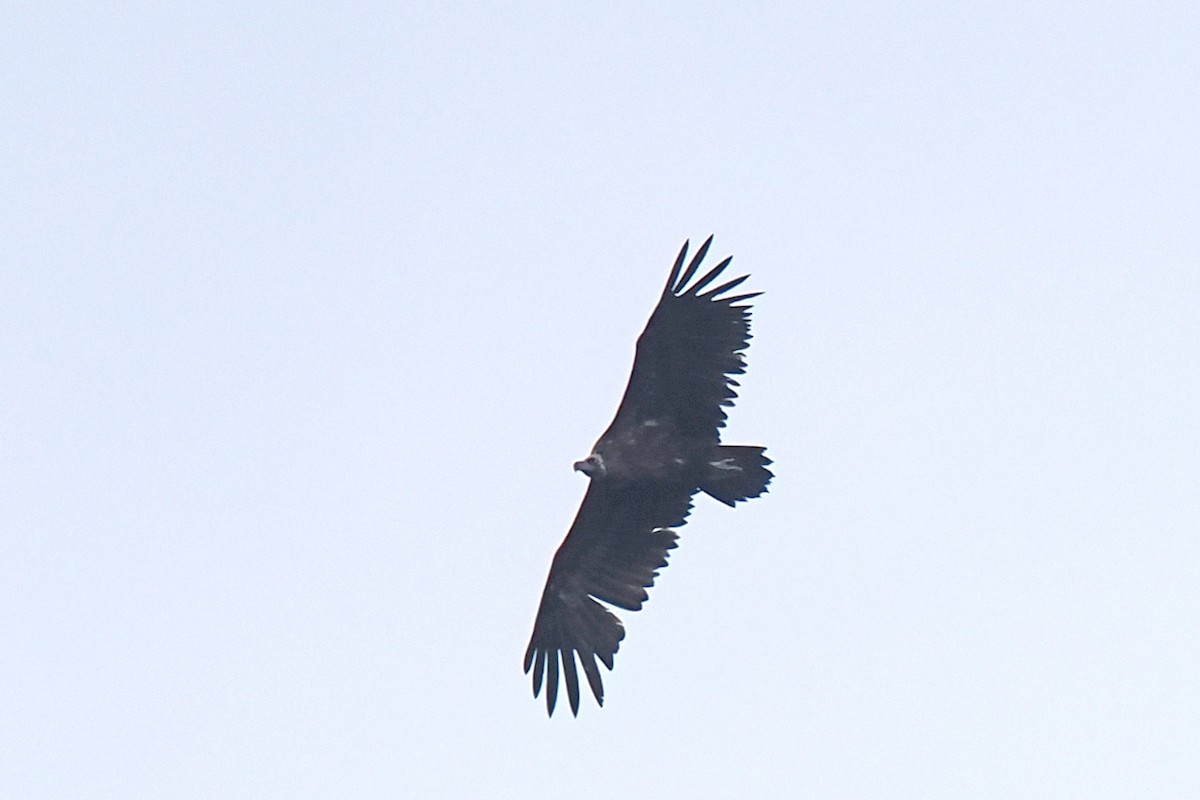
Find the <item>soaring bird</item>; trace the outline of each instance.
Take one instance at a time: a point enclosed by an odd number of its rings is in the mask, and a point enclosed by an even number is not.
[[[710,235],[684,269],[689,242],[683,244],[658,303],[638,341],[632,373],[614,419],[587,456],[573,467],[589,476],[589,486],[571,528],[553,559],[523,663],[526,674],[531,671],[535,698],[545,684],[547,713],[554,714],[561,669],[572,713],[578,715],[580,697],[576,656],[598,704],[603,705],[604,691],[597,659],[610,671],[625,630],[620,620],[604,604],[631,611],[639,610],[678,537],[674,529],[685,525],[694,495],[701,491],[729,506],[765,493],[773,476],[763,446],[721,445],[720,433],[739,384],[732,376],[745,372],[744,353],[750,341],[750,306],[742,303],[762,293],[723,296],[750,277],[739,277],[705,291],[732,262],[728,257],[689,286],[713,240]]]

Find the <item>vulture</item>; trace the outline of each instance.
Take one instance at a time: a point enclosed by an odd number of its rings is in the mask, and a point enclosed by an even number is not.
[[[614,419],[587,456],[573,467],[589,477],[589,485],[571,528],[553,559],[524,659],[524,671],[531,674],[535,699],[544,687],[547,712],[553,716],[561,674],[573,715],[578,716],[580,693],[576,658],[598,704],[603,706],[604,690],[597,661],[611,671],[625,629],[610,607],[637,612],[648,599],[647,593],[677,542],[676,529],[686,524],[694,495],[701,491],[729,506],[765,493],[773,475],[763,446],[722,445],[719,436],[739,384],[732,376],[745,372],[744,353],[750,341],[750,306],[743,303],[761,293],[726,295],[750,276],[744,275],[709,289],[732,261],[728,257],[693,282],[713,239],[710,235],[684,269],[689,243],[683,243],[658,303],[638,341],[631,375]]]

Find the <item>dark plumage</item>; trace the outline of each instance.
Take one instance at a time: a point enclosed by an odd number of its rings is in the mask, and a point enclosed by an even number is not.
[[[574,466],[588,475],[591,482],[570,531],[554,557],[524,661],[525,672],[533,671],[533,695],[538,696],[545,681],[547,712],[553,714],[557,697],[560,663],[572,713],[579,713],[579,686],[576,655],[598,704],[603,705],[603,687],[597,659],[610,670],[625,631],[619,619],[601,603],[632,611],[640,610],[678,537],[672,529],[685,524],[695,494],[700,490],[728,505],[763,494],[772,477],[763,447],[720,445],[719,432],[736,395],[737,381],[730,376],[745,372],[743,353],[749,344],[750,306],[737,304],[760,293],[721,297],[750,277],[746,275],[707,290],[732,261],[727,258],[689,286],[712,242],[711,235],[683,270],[689,243],[684,242],[659,302],[638,342],[631,377],[613,422],[593,447],[592,454]]]

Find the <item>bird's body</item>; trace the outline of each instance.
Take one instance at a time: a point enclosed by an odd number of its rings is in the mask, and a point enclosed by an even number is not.
[[[763,494],[772,476],[762,447],[721,445],[718,431],[725,425],[725,410],[736,396],[734,375],[744,372],[743,352],[749,343],[749,307],[735,304],[757,294],[719,297],[744,281],[746,276],[702,292],[731,262],[727,258],[688,288],[711,242],[711,236],[681,273],[688,246],[684,244],[660,300],[639,340],[630,382],[612,423],[576,468],[589,476],[591,482],[571,530],[555,555],[524,662],[526,672],[533,670],[534,695],[539,693],[545,679],[547,709],[552,715],[556,702],[560,661],[572,711],[578,713],[579,696],[576,654],[597,702],[603,705],[603,688],[596,659],[610,669],[624,631],[619,619],[600,603],[634,611],[640,609],[659,570],[666,566],[668,551],[677,545],[674,529],[685,524],[695,493],[702,491],[728,505]]]

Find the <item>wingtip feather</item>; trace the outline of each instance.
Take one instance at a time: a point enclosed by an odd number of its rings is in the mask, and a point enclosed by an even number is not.
[[[595,661],[595,653],[580,653],[580,660],[594,697],[599,705],[603,707],[604,692],[602,679]]]
[[[682,291],[684,286],[690,281],[697,271],[711,244],[713,239],[711,234],[696,252],[683,275],[673,287],[673,292],[677,294]]]
[[[765,293],[759,291],[726,298],[722,298],[722,302],[729,304],[734,308],[748,309],[752,307],[749,306],[737,306],[732,304],[755,298],[760,296]]]
[[[580,697],[578,678],[573,650],[564,649],[561,654],[562,658],[564,678],[570,706],[573,716],[578,716]]]
[[[671,271],[664,291],[664,295],[672,293],[688,251],[690,240],[685,240],[678,254]]]
[[[688,291],[689,294],[704,298],[710,297],[712,293],[701,295],[700,292],[720,275],[730,264],[732,260],[732,255],[723,260],[693,285]]]
[[[729,281],[699,296],[703,299],[717,299],[717,296],[738,286],[749,279],[750,275],[748,274]],[[697,290],[704,286],[697,285]],[[722,302],[729,302],[723,299]]]
[[[558,681],[559,675],[557,654],[552,653],[550,658],[547,659],[546,696],[546,701],[548,716],[552,716],[555,709],[558,691]]]

